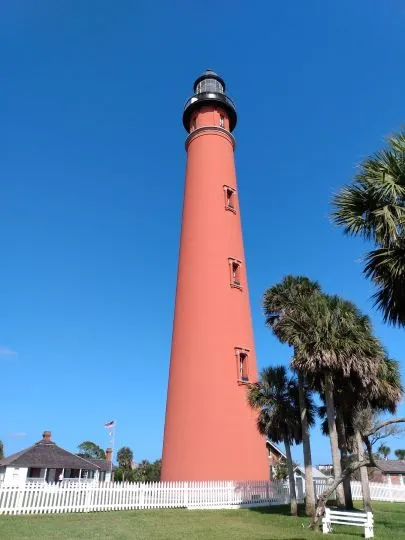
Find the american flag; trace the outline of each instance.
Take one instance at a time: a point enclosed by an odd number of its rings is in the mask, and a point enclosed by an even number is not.
[[[112,421],[108,422],[107,421],[104,425],[105,428],[107,429],[111,429],[111,428],[115,427],[115,420]]]

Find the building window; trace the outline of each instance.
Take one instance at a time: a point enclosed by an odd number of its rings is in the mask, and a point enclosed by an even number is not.
[[[224,128],[224,117],[221,113],[220,118],[220,124],[219,122],[220,127]]]
[[[238,382],[246,385],[249,381],[249,349],[237,348],[235,349],[237,364]]]
[[[28,478],[41,478],[41,468],[30,468],[28,472]]]
[[[231,287],[242,289],[241,280],[241,261],[238,260],[233,258],[229,258],[230,276],[230,283]]]
[[[194,117],[192,121],[192,123],[191,127],[192,131],[196,129],[196,118]]]
[[[224,185],[225,206],[225,209],[233,212],[236,213],[235,206],[236,193],[235,189],[230,187],[231,186]]]

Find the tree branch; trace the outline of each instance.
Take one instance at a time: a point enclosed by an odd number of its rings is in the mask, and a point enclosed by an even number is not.
[[[348,464],[342,471],[340,475],[335,478],[331,484],[329,484],[319,497],[315,514],[311,523],[310,527],[314,529],[317,528],[321,518],[324,513],[326,502],[338,485],[342,483],[345,478],[352,474],[357,470],[364,466],[372,466],[377,467],[373,457],[371,442],[368,438],[384,427],[392,424],[401,423],[405,423],[405,417],[395,418],[378,423],[366,432],[362,433],[362,437],[365,444],[368,456],[368,459],[354,461]]]
[[[369,456],[369,459],[357,460],[351,463],[344,468],[339,476],[336,477],[327,487],[318,498],[317,507],[315,515],[310,526],[312,529],[317,528],[319,522],[325,511],[325,506],[327,501],[330,496],[343,481],[347,477],[362,467],[371,465],[375,464],[373,458]]]
[[[397,437],[401,436],[401,434],[405,432],[405,428],[399,428],[399,427],[395,425],[390,425],[392,426],[386,426],[385,428],[381,428],[379,432],[377,432],[371,436],[370,437],[370,441],[372,446],[373,446],[380,440],[389,437]]]
[[[398,417],[400,418],[395,418],[384,421],[377,424],[371,428],[371,429],[364,433],[362,433],[363,437],[369,437],[384,427],[392,424],[401,423],[405,423],[405,417]]]

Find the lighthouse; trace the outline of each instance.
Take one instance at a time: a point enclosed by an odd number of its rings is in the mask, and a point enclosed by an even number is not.
[[[234,158],[235,139],[232,133],[237,123],[237,115],[235,105],[225,92],[226,88],[224,80],[212,70],[207,70],[194,82],[194,94],[186,102],[183,114],[183,124],[188,134],[185,145],[187,156],[185,188],[167,402],[162,462],[162,481],[237,480],[268,480],[269,468],[264,439],[257,431],[256,416],[247,403],[246,390],[249,383],[257,380],[257,374],[237,183]]]

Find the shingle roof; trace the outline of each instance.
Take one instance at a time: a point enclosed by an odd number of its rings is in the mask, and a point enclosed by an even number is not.
[[[313,466],[312,469],[313,474],[313,478],[321,479],[325,479],[328,477],[318,469]],[[300,465],[299,465],[294,469],[295,471],[297,470],[303,475],[301,476],[305,476],[305,467]]]
[[[61,448],[51,441],[43,439],[31,446],[0,461],[0,466],[6,466],[11,465],[17,467],[53,468],[77,469],[94,470],[101,470],[98,465],[90,461],[75,455]]]
[[[379,469],[386,473],[401,473],[405,474],[405,460],[377,460],[376,463]]]
[[[268,439],[266,437],[266,444],[267,444],[271,447],[279,454],[284,458],[286,459],[286,455],[285,454],[278,446]]]
[[[98,459],[88,458],[87,460],[96,465],[103,471],[110,471],[110,466],[111,468],[110,462],[104,459]],[[113,471],[114,470],[117,468],[114,464],[112,467]]]

